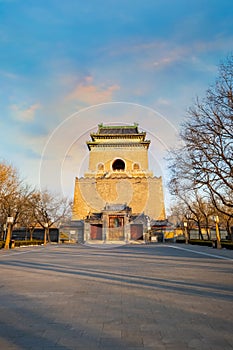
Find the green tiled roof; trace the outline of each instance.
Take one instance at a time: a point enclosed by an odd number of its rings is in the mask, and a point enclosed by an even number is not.
[[[110,125],[108,126],[101,124],[97,127],[99,127],[98,134],[106,134],[110,135],[115,134],[138,134],[138,126],[139,125],[135,124],[132,126],[123,126],[119,125],[115,126]]]

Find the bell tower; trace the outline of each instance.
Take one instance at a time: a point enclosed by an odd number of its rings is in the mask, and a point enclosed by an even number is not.
[[[108,126],[100,124],[96,133],[90,134],[90,140],[86,142],[89,150],[89,164],[88,169],[83,178],[76,178],[75,185],[73,212],[73,220],[84,220],[90,213],[101,212],[107,203],[118,204],[126,203],[132,209],[132,213],[137,214],[143,213],[152,219],[161,220],[165,219],[165,214],[163,193],[162,178],[154,177],[152,172],[148,168],[148,151],[151,141],[146,139],[146,133],[138,130],[138,124],[127,126]]]

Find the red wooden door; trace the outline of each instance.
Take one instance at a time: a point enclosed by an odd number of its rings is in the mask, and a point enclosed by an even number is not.
[[[109,216],[109,232],[108,237],[109,235],[109,240],[123,240],[124,238],[124,217],[122,216],[115,215],[113,216]]]
[[[100,224],[93,224],[92,223],[90,233],[92,241],[93,240],[102,240],[102,225]]]
[[[141,224],[131,224],[130,230],[131,232],[131,239],[135,240],[142,239],[143,239],[143,225]]]

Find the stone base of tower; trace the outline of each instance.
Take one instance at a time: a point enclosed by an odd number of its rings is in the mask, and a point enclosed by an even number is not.
[[[163,193],[162,178],[152,177],[125,177],[121,175],[120,177],[102,178],[95,177],[76,178],[75,185],[73,209],[73,220],[82,220],[87,218],[92,213],[96,213],[101,212],[107,203],[119,204],[126,203],[132,210],[132,214],[139,214],[143,213],[154,220],[165,220],[165,213]]]

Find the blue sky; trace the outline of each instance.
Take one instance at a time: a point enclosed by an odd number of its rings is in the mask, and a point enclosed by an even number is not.
[[[188,107],[192,104],[196,96],[203,96],[206,90],[214,81],[217,75],[217,64],[232,52],[233,42],[232,0],[204,0],[200,1],[168,0],[94,0],[90,1],[72,0],[52,0],[40,1],[0,0],[0,122],[1,158],[9,161],[19,169],[23,177],[31,184],[52,187],[56,190],[72,195],[74,176],[85,172],[88,153],[85,144],[90,131],[96,130],[98,123],[129,123],[138,122],[140,128],[146,130],[153,145],[150,152],[151,167],[156,175],[162,175],[166,183],[165,163],[163,159],[166,149],[173,146],[177,139],[177,129],[184,118]]]

